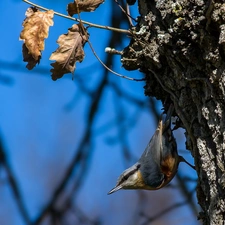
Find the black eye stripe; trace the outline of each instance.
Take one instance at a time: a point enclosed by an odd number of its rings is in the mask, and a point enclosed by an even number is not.
[[[133,174],[140,168],[140,164],[137,164],[136,168],[135,168],[132,170],[131,170],[128,172],[125,171],[120,177],[118,181],[118,185],[122,184],[124,181],[125,181]]]
[[[129,176],[127,175],[129,174],[122,176],[118,183],[120,185],[121,184],[128,179]]]

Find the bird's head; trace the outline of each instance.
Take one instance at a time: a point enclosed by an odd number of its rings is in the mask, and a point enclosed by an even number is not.
[[[124,189],[150,189],[148,188],[147,188],[142,176],[140,169],[139,171],[140,165],[141,164],[137,163],[136,164],[129,168],[124,171],[120,176],[115,187],[112,190],[107,193],[110,194],[111,194],[119,190]]]

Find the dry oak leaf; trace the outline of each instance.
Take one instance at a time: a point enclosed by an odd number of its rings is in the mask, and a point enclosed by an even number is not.
[[[56,80],[62,77],[64,74],[69,73],[73,73],[76,67],[75,65],[76,61],[82,62],[85,56],[83,48],[88,39],[88,35],[84,31],[82,25],[78,24],[74,24],[71,28],[68,29],[68,33],[60,35],[57,41],[59,45],[58,49],[50,55],[50,60],[56,60],[56,62],[52,63],[53,68],[51,69],[52,75],[52,80]]]
[[[32,57],[26,57],[26,58],[30,58],[32,60],[31,64],[35,63],[34,62],[38,63],[41,57],[41,51],[44,50],[44,39],[48,37],[49,27],[49,26],[53,26],[53,20],[54,12],[55,11],[51,10],[44,12],[39,11],[35,8],[28,8],[25,15],[27,16],[24,21],[23,24],[24,29],[21,31],[20,36],[20,40],[23,40],[28,52]],[[28,62],[27,68],[29,68],[29,65],[30,61],[26,59],[25,59],[25,55],[23,60]]]
[[[38,62],[39,65],[40,59],[41,57],[38,58],[38,60],[35,60],[29,52],[25,44],[23,44],[22,49],[23,56],[23,60],[24,62],[28,62],[26,66],[26,68],[30,70],[34,68]]]
[[[73,3],[69,3],[67,6],[67,10],[69,15],[72,16],[75,14],[77,14],[81,12],[90,12],[95,10],[98,6],[104,2],[104,0],[74,0],[74,2]]]

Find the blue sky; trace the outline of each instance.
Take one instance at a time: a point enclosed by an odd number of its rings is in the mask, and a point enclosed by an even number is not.
[[[28,72],[22,59],[22,43],[19,39],[25,12],[29,5],[21,1],[9,0],[0,2],[0,7],[4,8],[1,13],[0,17],[2,33],[1,37],[0,72],[0,97],[1,101],[0,120],[0,128],[1,136],[8,159],[17,179],[27,209],[31,218],[35,218],[40,210],[49,200],[53,191],[64,175],[65,170],[75,153],[87,125],[87,110],[92,98],[85,93],[81,87],[81,82],[88,90],[94,90],[102,78],[104,70],[93,55],[88,45],[85,46],[85,59],[81,64],[77,63],[74,81],[69,74],[53,83],[49,71],[51,67],[48,59],[57,46],[56,40],[61,33],[66,33],[68,28],[72,26],[73,21],[54,16],[54,26],[50,28],[49,38],[46,40],[41,62],[36,68]],[[83,183],[73,201],[84,213],[92,218],[102,218],[102,224],[113,225],[135,224],[136,217],[132,216],[141,204],[147,215],[152,216],[168,205],[176,201],[182,200],[182,194],[178,191],[174,192],[173,188],[167,188],[155,192],[143,191],[121,191],[110,196],[105,195],[115,185],[117,178],[125,168],[132,165],[141,154],[146,146],[156,127],[156,123],[151,116],[148,97],[144,96],[143,82],[134,82],[119,78],[112,74],[108,74],[110,82],[115,83],[125,92],[131,96],[145,102],[146,106],[140,110],[135,106],[115,95],[110,87],[105,88],[93,126],[94,135],[91,140],[91,153],[88,160],[89,168]],[[11,190],[7,184],[7,176],[3,169],[0,174],[0,217],[1,225],[24,225],[12,195]],[[176,209],[151,224],[197,224],[197,220],[188,206]],[[90,40],[98,55],[104,59],[110,31],[101,30],[89,28]],[[82,19],[103,25],[108,25],[111,12],[111,1],[107,1],[94,12],[82,14]],[[62,13],[66,13],[65,7],[70,1],[35,1],[35,3]],[[120,57],[116,57],[113,69],[128,76],[141,78],[142,76],[138,71],[130,72],[121,68]],[[122,134],[133,157],[129,160],[124,160],[123,153],[119,140]],[[123,125],[123,132],[119,131],[116,125],[117,121],[118,109],[124,112],[125,118],[121,120]],[[184,149],[183,130],[176,132],[179,148]],[[193,170],[182,164],[180,168],[181,174],[192,174]],[[129,39],[125,37],[121,46],[125,47],[129,43]],[[72,187],[72,180],[67,187],[68,194]],[[184,157],[193,162],[189,154],[185,153]],[[161,105],[159,102],[157,107],[159,114]],[[169,200],[162,204],[166,195]],[[74,180],[79,171],[74,171]],[[134,5],[133,14],[137,14],[136,9]],[[173,184],[177,183],[175,178]],[[194,184],[189,188],[193,188]]]

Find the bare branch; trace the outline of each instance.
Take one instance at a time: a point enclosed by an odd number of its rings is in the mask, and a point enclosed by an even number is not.
[[[101,29],[109,30],[115,32],[123,33],[126,34],[131,35],[131,32],[128,30],[121,29],[108,26],[104,26],[96,24],[91,23],[86,21],[71,17],[61,13],[54,11],[54,14],[61,17],[72,20],[78,22],[82,22],[84,24],[88,25],[89,27],[93,27]],[[29,4],[42,10],[48,11],[49,9],[46,8],[36,4],[27,0],[22,0],[25,2],[28,4]]]
[[[89,40],[87,41],[93,53],[99,62],[110,72],[117,76],[128,80],[137,81],[145,81],[145,78],[140,79],[128,77],[129,76],[122,75],[110,69],[107,65],[103,63],[101,59],[99,58],[94,49],[92,45]]]

